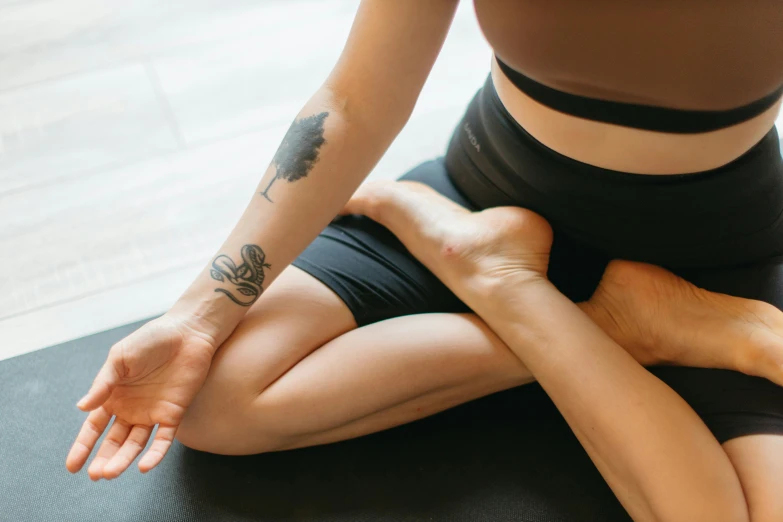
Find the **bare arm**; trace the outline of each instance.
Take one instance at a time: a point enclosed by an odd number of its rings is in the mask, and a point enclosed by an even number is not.
[[[457,4],[457,0],[416,1],[364,0],[359,9],[343,53],[327,80],[305,105],[290,128],[238,224],[212,260],[172,309],[172,314],[192,318],[220,344],[232,331],[247,309],[280,272],[302,251],[338,212],[381,157],[406,122],[446,35]]]
[[[307,102],[291,126],[239,222],[221,248],[171,310],[113,346],[86,396],[77,405],[89,413],[65,462],[71,472],[80,470],[113,417],[114,421],[88,471],[93,480],[118,477],[141,452],[151,435],[152,426],[159,425],[152,444],[138,464],[143,472],[156,466],[170,448],[182,418],[206,378],[214,353],[272,281],[336,215],[406,123],[443,42],[456,7],[456,0],[363,0],[342,55],[326,82]]]

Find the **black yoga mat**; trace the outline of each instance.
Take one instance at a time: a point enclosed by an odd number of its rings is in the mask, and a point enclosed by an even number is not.
[[[271,521],[388,522],[411,521],[475,522],[524,521],[601,521],[630,520],[542,390],[536,384],[500,393],[406,426],[343,443],[285,452],[244,457],[225,457],[196,452],[176,443],[161,466],[144,476],[135,467],[115,481],[92,483],[84,472],[74,476],[64,470],[65,455],[86,414],[73,405],[84,394],[111,345],[144,323],[136,323],[0,362],[0,521],[19,522],[67,522]]]

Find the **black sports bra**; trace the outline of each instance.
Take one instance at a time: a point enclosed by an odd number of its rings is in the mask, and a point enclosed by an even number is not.
[[[762,113],[774,104],[783,94],[783,85],[769,95],[743,106],[727,110],[714,111],[674,109],[662,107],[616,102],[576,95],[557,90],[537,82],[510,67],[497,58],[500,68],[513,84],[530,97],[542,104],[561,112],[586,119],[646,130],[674,133],[699,133],[712,131],[731,126],[750,119]]]

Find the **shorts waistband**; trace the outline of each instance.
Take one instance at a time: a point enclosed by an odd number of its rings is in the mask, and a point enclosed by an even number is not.
[[[503,205],[515,205],[530,208],[549,220],[555,231],[604,250],[611,256],[650,262],[699,266],[737,264],[783,253],[783,163],[777,130],[773,127],[762,140],[739,158],[717,169],[698,173],[678,175],[643,175],[603,169],[564,156],[540,143],[515,121],[505,108],[489,78],[470,104],[451,141],[446,158],[447,167],[455,185],[480,208]]]

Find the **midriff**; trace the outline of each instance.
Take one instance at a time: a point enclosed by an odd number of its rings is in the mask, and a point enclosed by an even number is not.
[[[737,125],[709,132],[694,134],[678,134],[643,130],[589,120],[560,112],[539,103],[518,89],[503,73],[493,58],[491,74],[498,96],[512,117],[533,137],[552,150],[578,161],[603,168],[630,173],[660,175],[702,172],[720,167],[738,158],[762,139],[771,129],[780,110],[781,99],[762,113]]]

